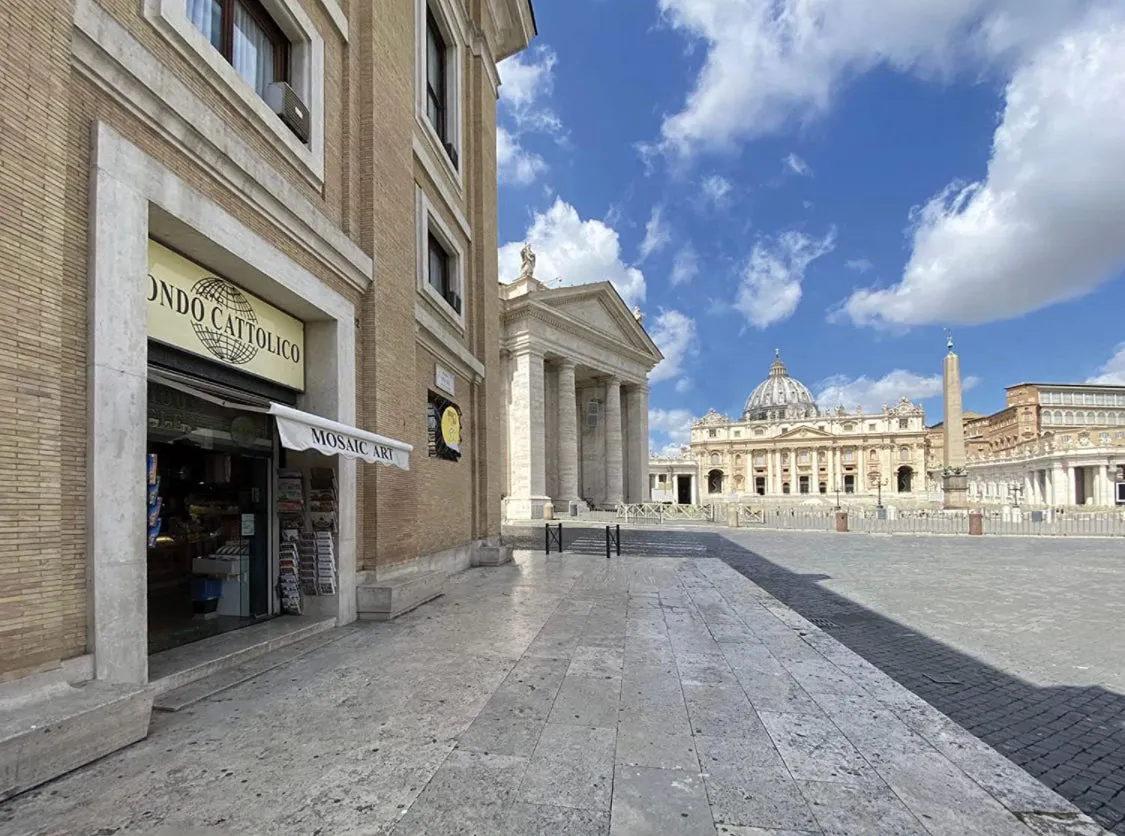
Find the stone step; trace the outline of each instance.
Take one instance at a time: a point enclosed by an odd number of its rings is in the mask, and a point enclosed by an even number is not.
[[[365,620],[390,620],[442,595],[446,576],[440,572],[422,572],[389,579],[370,580],[360,579],[357,583],[357,605],[359,618]]]
[[[166,712],[177,712],[221,692],[239,685],[335,642],[354,632],[358,625],[353,625],[317,633],[294,643],[252,658],[245,662],[222,670],[156,696],[153,705],[154,710]]]
[[[75,686],[45,688],[40,699],[25,699],[9,702],[0,720],[0,801],[32,788],[147,737],[152,708],[152,695],[143,686],[115,685],[94,681]]]
[[[150,691],[158,695],[248,662],[256,658],[335,628],[335,619],[304,616],[283,616],[262,623],[198,641],[151,656],[149,662]]]

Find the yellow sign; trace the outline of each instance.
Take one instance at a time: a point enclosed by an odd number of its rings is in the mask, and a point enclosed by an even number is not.
[[[155,242],[149,240],[149,271],[146,290],[148,303],[148,336],[152,339],[300,391],[304,391],[304,324],[261,299]]]
[[[461,442],[461,422],[459,413],[456,407],[448,405],[443,412],[441,418],[441,424],[442,440],[449,449],[459,453]]]

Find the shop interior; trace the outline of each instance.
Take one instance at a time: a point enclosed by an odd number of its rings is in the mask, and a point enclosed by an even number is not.
[[[274,615],[271,564],[272,521],[271,488],[275,457],[272,423],[266,415],[223,406],[158,383],[149,382],[148,475],[148,585],[149,653],[155,653],[251,624]]]

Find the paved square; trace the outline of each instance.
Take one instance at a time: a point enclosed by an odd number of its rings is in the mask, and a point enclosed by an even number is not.
[[[720,560],[707,557],[596,556],[520,553],[517,564],[453,577],[447,596],[391,624],[360,625],[317,651],[174,715],[158,715],[149,739],[0,807],[0,831],[6,833],[116,833],[533,834],[868,834],[995,835],[1096,834],[1101,830],[1058,796]]]

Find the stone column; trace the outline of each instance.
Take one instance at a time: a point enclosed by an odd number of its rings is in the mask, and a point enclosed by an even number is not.
[[[643,487],[648,481],[648,388],[646,383],[627,387],[626,399],[629,425],[626,442],[627,446],[629,483],[625,492],[627,502],[640,502],[644,500]]]
[[[542,354],[526,349],[512,354],[510,361],[511,372],[509,420],[509,458],[511,494],[507,502],[508,516],[513,519],[541,519],[544,506],[548,500],[545,494],[546,477],[544,415],[544,360]]]
[[[605,383],[605,418],[606,504],[613,506],[623,502],[623,449],[620,380],[615,377],[609,377]]]
[[[1051,501],[1054,506],[1059,506],[1068,505],[1073,503],[1073,491],[1067,489],[1067,470],[1061,463],[1057,463],[1052,466],[1051,481]]]
[[[1024,478],[1024,487],[1023,496],[1021,504],[1026,505],[1035,504],[1034,493],[1034,488],[1032,474],[1031,472],[1026,472]]]
[[[556,514],[569,514],[569,503],[579,501],[578,472],[579,468],[578,451],[578,432],[575,381],[575,362],[569,359],[562,359],[558,365],[558,436],[557,441],[558,457],[558,493]]]

